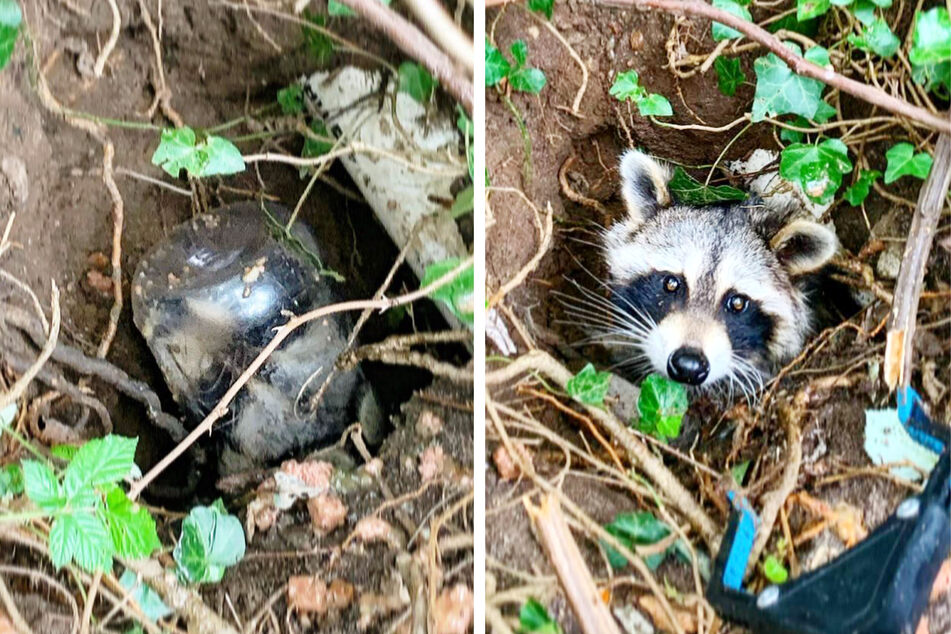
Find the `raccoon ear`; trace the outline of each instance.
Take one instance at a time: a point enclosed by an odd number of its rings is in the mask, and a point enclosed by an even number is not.
[[[621,192],[626,205],[629,217],[629,225],[637,226],[653,216],[659,209],[670,204],[671,200],[667,185],[671,177],[669,169],[663,164],[656,161],[651,157],[637,150],[629,150],[622,156],[619,169],[621,180]]]
[[[786,225],[770,240],[770,246],[779,261],[792,276],[813,272],[824,266],[832,257],[838,249],[838,241],[834,231],[818,223],[802,219],[797,219]]]

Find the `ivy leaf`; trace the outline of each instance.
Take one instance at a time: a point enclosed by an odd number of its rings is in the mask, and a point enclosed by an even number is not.
[[[511,65],[499,49],[493,46],[486,37],[485,44],[485,78],[486,86],[494,86],[507,77],[511,69]]]
[[[452,314],[471,327],[474,323],[474,267],[469,266],[455,277],[452,281],[429,293],[429,297],[435,301],[440,301],[446,305]],[[428,265],[425,270],[421,283],[421,287],[425,287],[439,279],[460,265],[461,260],[457,258],[450,258],[445,260]]]
[[[853,14],[862,24],[867,26],[873,23],[876,18],[875,5],[869,0],[856,0],[854,4],[850,7]]]
[[[629,100],[638,101],[646,96],[646,91],[639,84],[639,80],[638,73],[634,70],[629,70],[616,75],[615,79],[609,91],[610,95],[623,102]]]
[[[798,183],[809,199],[822,205],[830,202],[841,184],[843,175],[852,172],[853,166],[848,157],[847,147],[839,139],[827,139],[817,145],[805,144],[793,144],[781,151],[780,166],[780,175],[787,180]]]
[[[529,598],[520,610],[519,617],[519,633],[542,634],[561,634],[562,630],[558,624],[548,613],[546,608],[534,598]]]
[[[719,186],[706,186],[692,177],[682,168],[678,166],[668,184],[669,191],[679,203],[701,206],[719,202],[732,201],[741,201],[747,199],[747,194],[741,190],[727,185]]]
[[[337,0],[328,0],[328,4],[327,6],[329,15],[335,17],[353,17],[357,15],[350,7]],[[383,5],[388,6],[390,5],[390,0],[379,0]]]
[[[651,545],[665,538],[670,532],[669,527],[647,511],[635,512],[618,514],[613,521],[605,526],[605,530],[616,538],[629,549],[633,550],[636,545]],[[627,565],[627,559],[619,552],[607,545],[603,544],[608,555],[609,561],[613,568],[620,569]],[[656,553],[645,558],[645,562],[651,570],[655,570],[670,551],[669,548],[661,553]]]
[[[850,205],[856,207],[860,206],[868,196],[872,185],[876,180],[882,176],[881,172],[877,170],[863,170],[860,171],[859,176],[855,183],[846,189],[843,196]]]
[[[934,159],[926,152],[915,153],[912,143],[903,142],[895,145],[886,152],[887,164],[884,179],[885,184],[890,184],[905,175],[910,175],[920,179],[925,179],[930,171]]]
[[[714,60],[714,65],[718,78],[718,88],[723,95],[730,97],[734,96],[737,88],[745,82],[747,78],[741,67],[741,61],[737,58],[728,58],[721,55]]]
[[[771,554],[764,560],[763,569],[764,574],[769,581],[775,584],[783,584],[788,578],[788,572],[784,566],[778,558]]]
[[[419,103],[426,103],[431,99],[436,87],[437,83],[427,69],[415,62],[405,61],[398,67],[399,85],[399,91],[406,93]]]
[[[862,50],[869,50],[884,58],[892,57],[897,51],[900,45],[900,41],[891,30],[886,21],[879,17],[865,28],[860,36],[853,34],[848,35],[848,42]]]
[[[302,24],[301,26],[306,46],[310,52],[319,64],[326,64],[331,58],[334,52],[334,42],[327,34],[321,31]],[[326,22],[325,16],[320,14],[315,14],[309,11],[304,11],[303,15],[306,21],[317,27],[324,27]]]
[[[59,516],[54,520],[50,530],[49,538],[50,558],[55,567],[59,569],[73,561],[87,572],[108,571],[112,570],[113,545],[105,526],[100,518],[93,512],[76,512]]]
[[[508,80],[513,89],[532,94],[538,94],[546,84],[547,80],[543,72],[536,68],[525,67],[527,60],[528,51],[526,43],[519,38],[511,45],[510,52],[517,65],[508,73]]]
[[[713,0],[713,6],[724,11],[747,21],[751,21],[752,17],[750,11],[744,6],[734,0]],[[712,36],[714,41],[718,41],[741,37],[742,35],[739,31],[717,22],[712,22]]]
[[[151,159],[153,164],[162,167],[170,176],[177,178],[183,168],[190,176],[197,177],[231,174],[244,171],[245,164],[239,150],[229,141],[221,137],[204,136],[200,141],[193,129],[188,127],[164,129],[161,134],[161,140]]]
[[[6,66],[12,56],[22,20],[22,13],[20,8],[15,0],[0,0],[0,71]]]
[[[796,17],[798,21],[803,21],[815,18],[826,13],[829,9],[831,4],[829,0],[797,0],[797,13]]]
[[[638,110],[641,116],[672,116],[673,113],[671,105],[667,98],[659,94],[652,93],[637,102]]]
[[[22,460],[22,467],[24,491],[29,499],[44,511],[52,513],[62,509],[67,502],[61,486],[52,468],[45,463],[33,460]]]
[[[303,110],[303,87],[299,84],[294,84],[278,91],[277,96],[277,100],[281,108],[282,113],[286,115],[300,114]]]
[[[754,70],[757,77],[756,90],[752,107],[752,118],[753,122],[784,114],[798,114],[810,120],[814,117],[822,102],[821,97],[824,85],[821,81],[796,75],[782,60],[772,52],[754,61]],[[823,47],[814,47],[805,53],[805,58],[821,66],[826,66],[829,62],[828,53]],[[786,45],[799,54],[800,50],[794,43],[786,42]]]
[[[115,551],[118,556],[136,559],[148,557],[161,546],[156,530],[155,522],[146,508],[132,502],[120,487],[112,486],[105,496],[105,508],[103,513]]]
[[[551,19],[553,11],[554,0],[528,0],[528,8],[533,11],[545,14],[546,18]]]
[[[824,123],[837,114],[836,109],[824,100],[820,100],[815,114],[813,115],[812,120],[817,123]]]
[[[913,36],[912,46],[909,52],[909,59],[913,65],[919,66],[939,63],[951,59],[951,19],[947,8],[940,6],[918,15],[915,25]]]
[[[173,610],[164,603],[159,595],[130,569],[126,569],[119,579],[119,583],[130,595],[148,619],[154,622],[173,614]]]
[[[951,96],[951,61],[946,61],[935,64],[912,65],[912,77],[914,82],[924,86],[926,90],[933,92],[943,99],[948,101]]]
[[[220,499],[209,507],[199,506],[192,509],[183,521],[180,539],[173,552],[173,557],[177,564],[180,577],[188,583],[215,583],[221,580],[227,567],[233,566],[244,557],[246,545],[243,528],[239,519],[227,513]]]
[[[688,401],[684,386],[657,373],[653,373],[641,382],[637,406],[640,417],[640,426],[641,430],[663,439],[672,438],[679,436],[682,419],[688,408]]]
[[[583,404],[602,407],[610,386],[611,372],[600,372],[589,362],[583,369],[566,382],[565,388],[568,394],[575,400]]]

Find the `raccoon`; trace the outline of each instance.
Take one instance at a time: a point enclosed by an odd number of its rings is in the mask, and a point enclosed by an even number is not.
[[[634,363],[692,387],[737,386],[748,395],[782,364],[800,351],[812,329],[813,311],[810,302],[811,279],[826,266],[839,247],[835,232],[817,222],[796,216],[795,209],[773,209],[754,195],[742,202],[694,206],[677,203],[668,189],[670,169],[640,151],[627,151],[620,161],[621,191],[627,215],[602,233],[603,253],[610,278],[611,339]]]

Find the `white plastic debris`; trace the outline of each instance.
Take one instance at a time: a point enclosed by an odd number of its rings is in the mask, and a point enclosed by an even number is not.
[[[907,460],[925,472],[929,472],[937,464],[938,456],[913,440],[901,423],[894,408],[884,410],[866,410],[865,440],[864,447],[866,453],[876,465],[888,464]],[[912,481],[922,480],[921,472],[911,467],[894,467],[889,470],[894,475]]]
[[[747,161],[734,161],[727,163],[727,169],[735,175],[759,174],[748,182],[748,189],[765,200],[772,201],[776,207],[791,205],[806,210],[815,218],[821,218],[830,207],[832,202],[822,205],[810,201],[798,184],[790,182],[780,177],[778,171],[778,154],[774,151],[758,149],[753,152]],[[771,164],[775,166],[759,173]]]

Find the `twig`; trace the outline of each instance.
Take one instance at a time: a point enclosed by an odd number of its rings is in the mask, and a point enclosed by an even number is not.
[[[97,571],[94,575],[87,594],[84,607],[80,629],[80,634],[88,634],[93,610],[96,598],[102,578],[102,571]]]
[[[760,43],[785,62],[796,74],[821,81],[832,87],[863,100],[872,105],[919,122],[939,132],[951,133],[951,122],[946,115],[937,115],[893,96],[880,89],[846,77],[830,69],[823,68],[807,60],[784,45],[781,40],[760,26],[699,0],[598,0],[605,5],[657,9],[676,15],[686,15],[709,19],[733,28],[752,40]]]
[[[433,0],[404,0],[406,4],[434,41],[472,76],[474,71],[473,46],[472,38],[461,29],[445,10],[442,4]]]
[[[916,318],[925,270],[938,223],[951,182],[951,136],[942,133],[936,145],[934,159],[930,173],[919,194],[917,207],[905,246],[894,294],[885,355],[884,377],[890,389],[910,384],[914,348],[912,344],[916,326]]]
[[[493,191],[515,193],[521,196],[526,203],[531,207],[534,213],[533,219],[539,234],[536,252],[516,274],[501,286],[489,299],[487,308],[491,308],[497,304],[512,290],[518,287],[538,265],[550,246],[553,232],[553,211],[550,203],[547,204],[544,225],[539,221],[540,212],[521,190],[510,188],[493,188]]]
[[[117,331],[118,323],[123,305],[121,265],[121,241],[124,217],[124,210],[123,200],[113,179],[113,161],[115,150],[112,142],[107,140],[104,144],[103,159],[103,180],[112,199],[113,228],[111,260],[111,275],[113,290],[113,305],[110,310],[110,317],[104,334],[97,351],[97,356],[105,359]]]
[[[55,349],[60,329],[61,319],[59,300],[59,291],[55,281],[51,280],[51,309],[52,313],[50,330],[47,341],[36,360],[17,380],[8,391],[0,394],[0,410],[17,400],[40,371]]]
[[[528,14],[534,19],[548,29],[552,34],[566,49],[571,57],[580,68],[582,73],[582,79],[572,104],[571,114],[579,118],[583,118],[583,115],[579,112],[580,105],[587,88],[589,77],[589,72],[587,66],[575,50],[567,40],[549,20],[544,19],[533,11],[527,10]]]
[[[410,303],[425,296],[450,282],[473,263],[473,257],[469,256],[455,268],[425,287],[392,299],[348,301],[317,308],[301,315],[291,317],[286,324],[277,328],[274,336],[271,340],[225,393],[218,403],[192,432],[130,488],[129,498],[135,500],[149,484],[202,436],[210,432],[215,422],[226,413],[230,404],[238,393],[269,357],[294,330],[306,323],[332,314],[369,308],[383,310]]]
[[[12,622],[18,634],[33,634],[33,631],[23,618],[16,605],[5,581],[2,575],[0,575],[0,604],[2,604],[5,612]]]
[[[376,0],[340,0],[354,10],[381,31],[409,56],[425,65],[433,75],[471,116],[473,110],[474,89],[472,77],[465,75],[457,69],[450,58],[432,43],[417,27],[395,12]]]
[[[94,65],[94,73],[97,78],[102,76],[104,68],[109,56],[116,45],[120,33],[121,25],[121,16],[115,0],[107,0],[113,15],[113,19],[112,28],[109,36]]]

